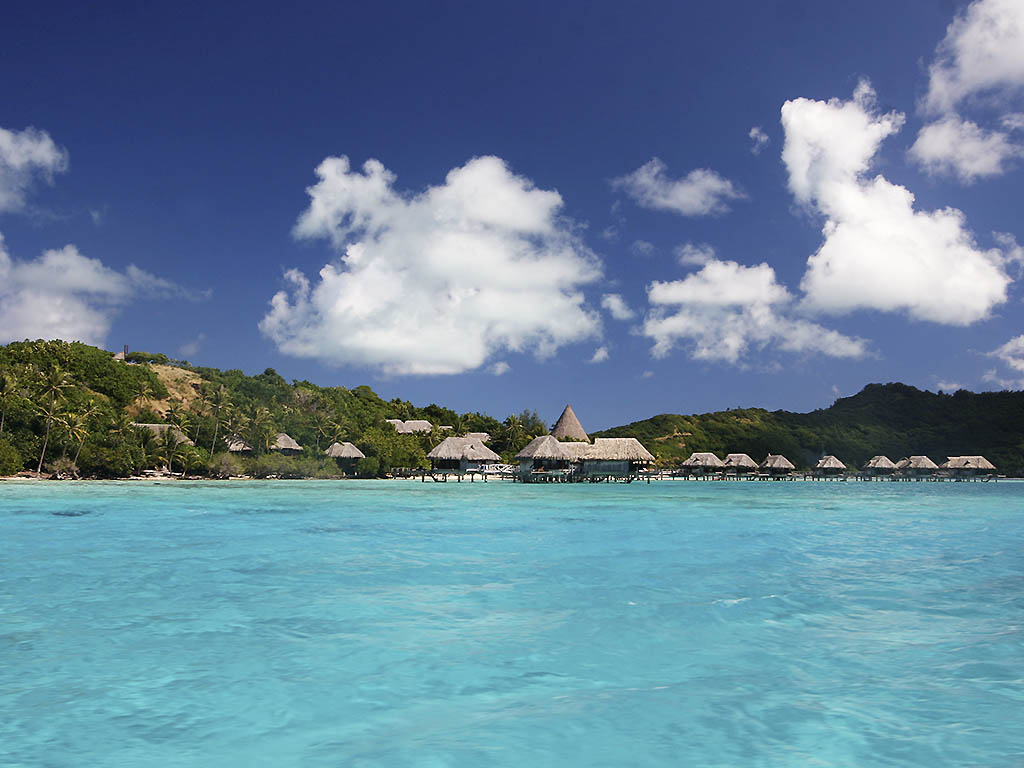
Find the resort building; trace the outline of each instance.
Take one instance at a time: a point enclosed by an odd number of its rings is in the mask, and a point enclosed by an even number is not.
[[[938,469],[938,465],[926,456],[917,455],[902,459],[896,465],[896,469],[899,474],[905,477],[914,478],[928,477],[933,476]]]
[[[824,477],[837,477],[843,475],[847,469],[846,465],[833,455],[829,455],[820,459],[815,466],[815,474]]]
[[[491,435],[486,432],[469,432],[464,436],[477,439],[486,444],[491,440]]]
[[[996,471],[996,467],[983,456],[960,456],[956,457],[948,457],[947,461],[940,465],[940,469],[947,470],[953,478],[969,478],[984,475],[990,475]]]
[[[634,477],[655,462],[654,456],[633,436],[623,438],[596,438],[592,445],[581,443],[564,443],[578,456],[579,466],[578,473],[585,479],[593,480],[597,479],[628,478]]]
[[[424,420],[413,420],[403,421],[399,419],[386,419],[385,421],[393,426],[396,432],[400,434],[407,434],[430,433],[434,426],[428,421]]]
[[[782,455],[769,454],[759,466],[759,469],[763,470],[767,476],[776,479],[790,476],[795,469],[795,465],[784,456]]]
[[[285,433],[278,433],[270,447],[270,450],[274,451],[286,456],[295,456],[300,454],[302,450],[301,446],[292,438]]]
[[[740,475],[749,474],[757,471],[758,467],[757,463],[748,455],[744,453],[732,453],[727,455],[723,463],[724,467],[724,471],[726,475]]]
[[[875,456],[866,463],[863,469],[863,473],[869,476],[890,476],[895,472],[897,465],[884,455]]]
[[[695,475],[704,477],[719,472],[724,469],[725,463],[713,453],[707,452],[695,452],[686,460],[681,465],[687,474]]]
[[[243,453],[252,453],[253,449],[251,445],[237,435],[230,438],[226,441],[227,445],[227,449],[230,453],[234,453],[238,454]]]
[[[359,459],[365,458],[365,455],[353,444],[349,442],[335,442],[326,450],[326,456],[335,459],[340,469],[348,473],[355,471],[356,465]]]
[[[485,446],[478,438],[462,437],[447,437],[426,455],[431,462],[432,472],[442,474],[460,474],[482,472],[489,464],[500,461],[500,456]]]
[[[514,457],[520,462],[520,479],[524,482],[545,482],[567,480],[571,472],[571,464],[576,454],[568,448],[568,444],[563,444],[551,435],[544,435],[536,438]],[[578,442],[576,445],[587,445]]]
[[[551,435],[560,441],[581,441],[589,444],[590,439],[578,419],[571,406],[567,404],[560,417],[552,430]]]

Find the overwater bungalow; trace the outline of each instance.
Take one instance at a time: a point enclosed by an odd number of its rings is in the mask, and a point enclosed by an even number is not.
[[[567,404],[560,417],[552,430],[551,435],[560,441],[581,441],[589,444],[590,439],[573,410],[571,405]]]
[[[758,465],[750,456],[744,453],[732,453],[727,455],[723,463],[725,474],[739,476],[756,472]]]
[[[896,464],[896,471],[901,476],[909,478],[914,478],[929,477],[933,476],[938,469],[938,465],[927,456],[917,455],[902,459],[902,460]]]
[[[500,456],[485,446],[478,438],[462,437],[447,437],[426,455],[431,462],[432,472],[444,475],[482,472],[489,464],[500,461]]]
[[[846,465],[833,455],[827,455],[819,460],[815,467],[814,472],[817,476],[826,477],[837,477],[843,475],[847,469]]]
[[[871,458],[864,466],[862,472],[867,476],[873,477],[878,476],[890,476],[895,472],[897,465],[884,455],[879,455]]]
[[[683,462],[681,466],[687,474],[696,476],[705,477],[719,472],[725,467],[725,463],[713,453],[707,452],[694,452],[688,459]]]
[[[133,423],[133,427],[144,428],[153,433],[156,437],[161,438],[168,429],[170,429],[175,438],[175,443],[179,445],[183,444],[189,446],[194,446],[195,444],[192,440],[188,438],[180,428],[174,425],[155,423]]]
[[[277,433],[269,450],[277,452],[285,456],[296,456],[300,454],[302,450],[301,446],[292,438],[285,433]]]
[[[540,482],[561,481],[567,479],[571,473],[571,464],[575,456],[574,452],[551,435],[544,435],[536,438],[514,457],[520,462],[520,480],[524,482]]]
[[[326,456],[335,459],[338,467],[347,473],[354,472],[359,459],[365,458],[365,455],[353,444],[349,442],[335,442],[326,450]]]
[[[623,438],[597,438],[592,445],[576,443],[563,444],[579,456],[578,474],[583,479],[633,478],[654,463],[655,458],[635,437]]]
[[[790,476],[795,469],[795,465],[784,456],[782,455],[769,454],[759,466],[759,468],[768,478],[777,479]]]
[[[947,461],[940,465],[940,469],[947,471],[953,478],[971,478],[979,476],[991,475],[996,471],[996,467],[983,456],[959,456],[957,457],[948,457]]]

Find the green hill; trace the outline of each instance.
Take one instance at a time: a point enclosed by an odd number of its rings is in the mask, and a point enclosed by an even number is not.
[[[812,466],[823,454],[833,454],[849,465],[860,467],[874,455],[883,454],[894,460],[910,455],[927,455],[940,463],[948,456],[982,454],[991,460],[1002,474],[1024,475],[1024,392],[1006,392],[935,394],[902,384],[870,384],[854,396],[840,399],[828,408],[805,413],[756,409],[737,409],[691,416],[666,414],[593,434],[606,437],[635,436],[666,466],[683,460],[695,451],[711,451],[723,457],[727,453],[747,453],[759,461],[768,453],[782,453],[799,466]]]

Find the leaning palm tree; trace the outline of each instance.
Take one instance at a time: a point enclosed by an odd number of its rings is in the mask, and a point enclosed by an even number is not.
[[[43,374],[39,395],[41,399],[48,402],[47,406],[40,411],[45,414],[46,423],[44,440],[36,472],[41,472],[58,401],[64,397],[64,390],[70,386],[68,374],[59,366],[55,366]]]
[[[73,443],[77,441],[78,444],[73,462],[77,468],[77,462],[84,442],[89,433],[88,429],[87,416],[81,413],[67,413],[60,420],[60,424],[68,441]]]
[[[208,400],[209,406],[214,416],[215,423],[212,442],[210,450],[211,454],[216,450],[217,439],[221,418],[232,406],[229,394],[224,386],[220,385],[209,394]]]

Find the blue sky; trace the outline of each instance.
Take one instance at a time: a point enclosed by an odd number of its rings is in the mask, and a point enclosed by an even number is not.
[[[1024,372],[1021,299],[1024,115],[1024,6],[1017,0],[979,0],[972,4],[918,0],[901,3],[750,2],[708,7],[675,3],[386,4],[109,6],[100,11],[77,4],[8,8],[0,33],[0,340],[54,336],[166,353],[204,364],[352,387],[367,382],[383,395],[503,416],[530,407],[552,422],[569,400],[587,428],[598,429],[663,412],[700,412],[744,405],[810,411],[875,381],[903,381],[923,388],[1020,389]]]

